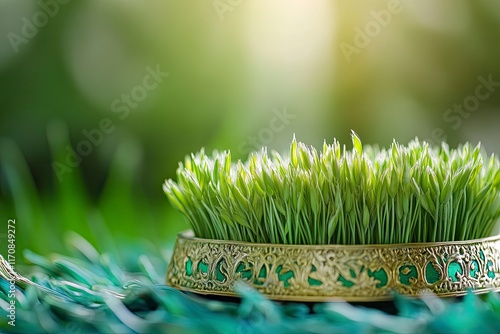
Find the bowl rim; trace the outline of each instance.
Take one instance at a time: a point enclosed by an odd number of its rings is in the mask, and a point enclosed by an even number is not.
[[[196,237],[193,230],[189,229],[178,233],[177,235],[177,239],[206,243],[228,244],[235,245],[258,247],[298,248],[311,249],[309,250],[342,249],[354,250],[365,249],[385,249],[390,248],[394,249],[405,248],[424,248],[440,246],[480,244],[486,242],[494,242],[500,240],[500,234],[482,238],[466,240],[454,241],[425,242],[417,243],[405,243],[383,244],[350,244],[346,245],[340,244],[317,244],[313,245],[291,244],[267,243],[258,243],[233,240],[212,239]]]

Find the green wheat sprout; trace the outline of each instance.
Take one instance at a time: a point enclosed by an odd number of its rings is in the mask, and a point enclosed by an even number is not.
[[[335,139],[331,145],[325,142],[321,152],[298,141],[294,137],[287,155],[281,155],[273,150],[269,155],[266,148],[251,154],[246,162],[232,161],[230,152],[214,152],[210,157],[203,151],[186,157],[177,170],[177,180],[166,180],[163,188],[172,206],[186,216],[196,236],[202,238],[276,244],[390,244],[470,240],[494,235],[500,215],[500,161],[494,154],[488,158],[481,150],[480,143],[474,148],[469,142],[452,150],[445,142],[439,147],[432,147],[427,143],[415,139],[405,146],[394,141],[388,149],[381,149],[376,146],[363,145],[356,133],[352,132],[353,148],[349,150]]]

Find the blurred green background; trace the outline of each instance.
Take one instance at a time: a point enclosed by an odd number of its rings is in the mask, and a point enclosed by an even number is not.
[[[245,158],[249,152],[262,146],[284,151],[293,137],[316,146],[335,137],[347,144],[353,128],[365,143],[389,144],[393,138],[404,143],[417,136],[437,145],[444,139],[454,146],[463,141],[482,142],[489,153],[500,153],[500,3],[494,0],[444,1],[354,1],[216,0],[212,1],[66,0],[46,0],[36,1],[0,0],[0,227],[0,253],[5,254],[6,220],[16,218],[17,250],[28,248],[43,254],[62,250],[62,238],[66,230],[75,230],[100,248],[123,247],[132,252],[131,243],[146,243],[148,247],[163,247],[174,240],[175,233],[188,227],[182,216],[169,207],[161,188],[164,179],[174,177],[178,162],[186,155],[201,148],[233,151],[233,157]]]

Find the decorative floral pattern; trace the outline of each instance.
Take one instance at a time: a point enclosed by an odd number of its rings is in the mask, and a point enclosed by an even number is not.
[[[167,283],[180,289],[206,294],[234,295],[234,284],[240,279],[272,299],[307,301],[317,301],[339,298],[350,301],[389,300],[394,292],[414,296],[430,291],[441,296],[463,295],[468,289],[480,292],[500,289],[500,236],[467,242],[429,243],[422,244],[343,246],[336,245],[314,246],[301,246],[241,243],[193,238],[189,233],[182,233],[178,238],[167,275]]]

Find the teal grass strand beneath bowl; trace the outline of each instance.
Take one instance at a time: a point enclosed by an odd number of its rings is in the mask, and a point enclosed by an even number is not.
[[[410,299],[400,296],[395,296],[396,314],[392,315],[371,307],[353,305],[343,302],[311,304],[295,303],[279,303],[268,300],[255,290],[243,285],[238,285],[235,290],[239,300],[222,301],[185,294],[163,284],[167,261],[161,254],[147,249],[135,249],[136,256],[129,257],[126,265],[108,254],[81,248],[82,243],[76,243],[68,249],[81,249],[80,254],[73,257],[57,255],[45,258],[26,251],[26,256],[33,265],[33,273],[25,276],[39,285],[15,285],[16,294],[15,327],[8,324],[10,283],[0,274],[0,332],[5,333],[165,333],[174,332],[205,333],[209,332],[222,333],[346,332],[397,333],[472,332],[500,333],[500,294],[492,293],[484,298],[469,294],[460,300],[443,300],[431,295],[425,296],[424,300]],[[88,274],[86,279],[76,273],[74,268],[79,268]],[[90,289],[87,284],[88,278],[100,283]],[[95,254],[95,257],[85,257],[84,254]]]

